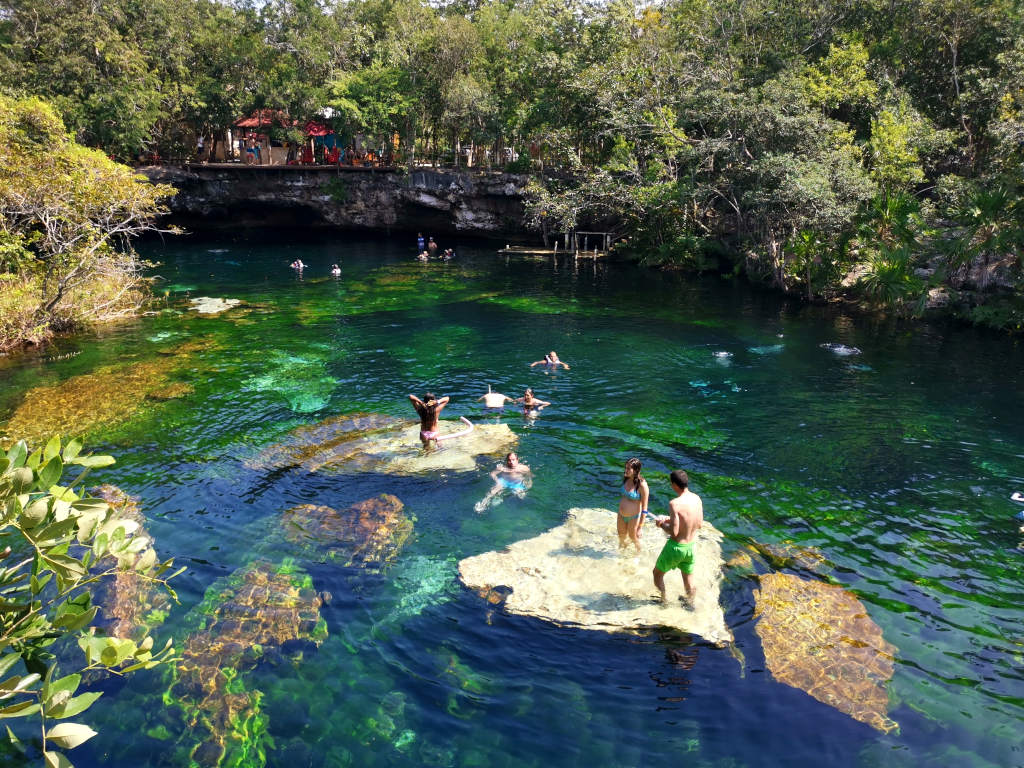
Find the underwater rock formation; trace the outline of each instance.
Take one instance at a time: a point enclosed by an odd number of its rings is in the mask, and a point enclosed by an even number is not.
[[[322,471],[373,471],[382,473],[407,475],[439,470],[468,471],[476,469],[476,457],[482,455],[501,455],[519,439],[506,424],[477,424],[471,433],[429,448],[424,449],[419,439],[419,424],[374,414],[357,414],[331,418],[321,423],[296,429],[280,443],[270,446],[248,463],[253,469],[275,469],[299,467],[309,472]],[[461,423],[442,421],[438,428],[443,436],[464,429]]]
[[[301,546],[309,557],[322,561],[335,560],[343,562],[345,566],[357,565],[374,568],[380,568],[393,561],[412,533],[413,523],[403,512],[404,504],[392,494],[382,494],[378,497],[365,500],[340,511],[324,506],[305,504],[285,510],[281,520],[285,538],[291,543]]]
[[[336,379],[329,374],[324,360],[314,355],[293,355],[274,350],[265,359],[264,373],[249,380],[246,385],[250,390],[274,393],[284,398],[293,412],[300,413],[313,413],[326,407],[338,383]]]
[[[783,573],[760,575],[760,589],[754,591],[756,630],[762,641],[767,667],[775,679],[806,692],[814,698],[885,733],[896,730],[898,725],[887,716],[889,700],[884,683],[892,677],[896,648],[883,638],[881,629],[870,619],[863,604],[851,593],[839,587]]]
[[[234,307],[242,303],[240,299],[206,297],[204,296],[190,299],[190,308],[201,314],[218,314]]]
[[[267,718],[260,710],[261,691],[247,689],[241,676],[268,656],[281,657],[287,646],[299,640],[317,646],[327,637],[326,623],[320,615],[321,598],[314,592],[310,578],[287,563],[279,567],[265,561],[257,561],[210,586],[203,600],[190,617],[199,627],[182,643],[182,657],[174,672],[174,679],[163,700],[180,711],[189,738],[199,741],[190,750],[189,761],[200,766],[239,765],[265,765]]]
[[[280,469],[300,467],[311,473],[323,465],[343,463],[359,450],[358,438],[371,433],[398,426],[404,422],[396,418],[379,414],[358,413],[332,417],[313,425],[302,426],[293,430],[280,442],[269,446],[246,464],[254,470]]]
[[[99,367],[90,373],[74,376],[56,384],[35,387],[26,392],[22,402],[2,430],[10,439],[24,439],[30,443],[42,443],[55,434],[86,436],[96,430],[126,423],[155,408],[155,401],[179,398],[191,392],[190,384],[174,380],[174,375],[188,366],[186,360],[196,353],[214,348],[216,344],[207,338],[200,337],[173,348],[158,351],[158,357],[143,361]]]
[[[504,586],[513,590],[504,603],[508,612],[541,618],[554,623],[608,631],[633,631],[647,628],[671,627],[700,636],[716,644],[732,641],[719,600],[722,561],[720,532],[706,522],[700,530],[695,546],[696,564],[694,578],[698,591],[696,604],[692,609],[681,604],[682,582],[678,572],[666,576],[668,604],[660,604],[650,574],[666,536],[649,525],[641,538],[642,553],[637,557],[632,546],[619,553],[614,510],[571,508],[565,523],[536,537],[514,543],[505,552],[491,552],[464,559],[458,564],[462,583],[490,599],[494,587]]]
[[[133,569],[118,569],[113,577],[100,580],[94,591],[94,604],[99,607],[97,625],[110,636],[140,641],[149,631],[163,623],[171,606],[171,601],[165,590],[155,585],[152,581]],[[144,529],[145,519],[141,512],[138,498],[127,494],[115,486],[107,484],[92,490],[92,495],[105,501],[118,512],[119,516],[137,523],[139,527],[132,536],[145,538],[151,542],[147,549],[152,549],[151,538]],[[114,558],[107,556],[95,562],[92,571],[103,570],[114,566]],[[136,557],[140,558],[145,555],[145,550]]]
[[[784,541],[780,543],[764,543],[751,539],[746,547],[750,552],[760,556],[771,569],[781,569],[785,568],[799,570],[818,571],[827,566],[827,561],[821,550],[815,547],[800,546],[790,541]]]

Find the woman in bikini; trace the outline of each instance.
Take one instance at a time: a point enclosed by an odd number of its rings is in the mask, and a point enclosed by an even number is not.
[[[430,392],[424,394],[423,400],[412,394],[408,396],[421,419],[421,428],[419,436],[425,448],[432,441],[439,445],[442,441],[466,434],[473,430],[473,424],[464,417],[459,417],[469,428],[458,432],[440,437],[438,430],[439,416],[441,411],[451,399],[447,396],[438,399]]]
[[[627,543],[627,537],[632,540],[636,547],[638,554],[640,550],[639,538],[644,516],[648,508],[649,492],[648,484],[641,474],[641,461],[636,458],[630,458],[625,465],[621,495],[617,516],[617,531],[620,543],[620,549],[625,547]]]

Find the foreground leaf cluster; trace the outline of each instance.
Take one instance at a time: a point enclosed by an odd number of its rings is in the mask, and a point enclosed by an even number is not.
[[[57,768],[72,765],[60,750],[72,749],[96,734],[86,725],[67,720],[83,713],[101,694],[94,691],[79,692],[83,672],[99,670],[122,675],[174,661],[174,650],[170,641],[155,651],[153,638],[144,634],[129,638],[103,636],[95,631],[98,608],[91,599],[98,584],[114,577],[119,570],[134,570],[138,576],[170,589],[172,561],[158,562],[147,536],[137,535],[139,523],[121,515],[104,500],[91,497],[80,489],[89,470],[114,464],[113,457],[82,454],[82,443],[51,438],[44,447],[32,450],[21,440],[0,456],[0,697],[0,719],[35,719],[39,734],[26,742],[26,729],[7,727],[8,740],[18,751],[38,750],[48,767]],[[79,671],[59,676],[55,644],[74,639],[83,655]]]

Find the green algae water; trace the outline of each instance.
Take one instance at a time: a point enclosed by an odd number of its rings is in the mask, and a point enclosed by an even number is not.
[[[148,247],[160,300],[153,315],[63,341],[44,353],[0,360],[0,417],[28,428],[45,417],[25,406],[46,387],[95,386],[139,370],[160,379],[143,403],[87,427],[89,446],[116,455],[118,464],[93,476],[138,497],[159,554],[189,568],[176,582],[181,604],[149,609],[146,620],[192,655],[190,667],[93,683],[104,695],[84,717],[101,734],[70,754],[77,766],[620,766],[686,764],[702,766],[1024,766],[1024,552],[1010,492],[1024,489],[1024,350],[1012,339],[959,328],[892,324],[784,302],[738,283],[594,262],[504,259],[491,246],[458,244],[454,262],[418,264],[413,238],[388,241],[337,235],[326,241],[180,239]],[[668,631],[622,634],[577,630],[506,612],[458,582],[458,560],[503,547],[561,524],[569,507],[616,508],[623,461],[641,458],[656,512],[666,510],[670,469],[687,468],[710,521],[724,533],[724,557],[752,553],[755,572],[781,571],[841,586],[859,599],[894,651],[886,714],[899,728],[885,734],[776,679],[768,669],[754,610],[754,579],[730,574],[721,592],[733,648]],[[466,468],[398,472],[367,462],[329,472],[264,459],[301,428],[358,413],[387,421],[414,417],[406,396],[428,390],[453,398],[444,416],[506,426],[518,437],[516,452],[534,471],[533,487],[475,511],[492,486],[493,456],[479,455]],[[342,510],[382,494],[395,496],[413,527],[369,565],[330,555],[310,542],[289,549],[283,528],[305,505]],[[487,414],[475,400],[490,386],[513,397],[530,387],[552,405],[531,419],[514,410]],[[193,312],[188,300],[202,296],[241,299],[243,306],[215,316]],[[552,348],[572,367],[566,372],[528,366]],[[310,265],[302,276],[287,267],[296,257]],[[839,681],[856,691],[865,679]]]

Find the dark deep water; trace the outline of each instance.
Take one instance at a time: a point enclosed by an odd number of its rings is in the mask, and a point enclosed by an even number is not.
[[[236,765],[305,766],[749,766],[1024,766],[1024,556],[1009,494],[1024,489],[1023,350],[1015,339],[958,327],[895,324],[794,305],[735,282],[586,262],[504,259],[489,245],[467,244],[452,263],[417,264],[412,243],[329,235],[323,242],[271,240],[255,235],[245,240],[180,239],[145,246],[169,311],[59,343],[47,355],[0,361],[0,420],[10,417],[28,390],[126,360],[156,359],[158,350],[199,337],[213,341],[179,376],[195,388],[189,396],[148,407],[136,419],[92,433],[89,445],[116,455],[119,464],[94,476],[140,497],[157,550],[189,568],[175,583],[181,600],[155,634],[181,642],[210,583],[269,553],[263,544],[282,511],[303,502],[340,508],[386,491],[399,497],[415,520],[415,532],[391,567],[379,573],[292,558],[287,565],[334,599],[320,610],[329,636],[319,647],[292,649],[241,675],[238,690],[259,691],[259,716],[237,726],[246,749],[232,753]],[[667,470],[686,467],[704,501],[706,517],[725,533],[726,560],[750,541],[817,548],[825,558],[817,573],[854,592],[897,651],[888,714],[901,728],[887,736],[771,677],[755,627],[751,580],[733,580],[723,590],[726,615],[746,662],[697,639],[656,632],[638,637],[562,628],[497,610],[457,582],[457,560],[529,537],[560,523],[569,507],[616,507],[623,460],[640,456],[659,512],[668,501]],[[488,386],[516,397],[528,386],[554,404],[530,423],[514,410],[500,417],[520,436],[518,452],[537,475],[531,492],[477,514],[472,507],[490,488],[491,459],[482,459],[478,471],[406,476],[254,469],[248,460],[296,427],[354,411],[412,417],[405,395],[430,389],[453,398],[445,416],[487,420],[475,400]],[[151,672],[107,684],[107,693],[84,717],[101,735],[69,754],[77,766],[186,766],[196,739],[163,710],[167,680]],[[182,300],[201,295],[242,299],[256,310],[198,317]],[[573,369],[553,374],[527,365],[554,348]],[[310,265],[300,280],[287,266],[297,256]],[[856,346],[861,354],[841,355],[822,344]],[[328,277],[331,262],[342,264],[342,278]]]

